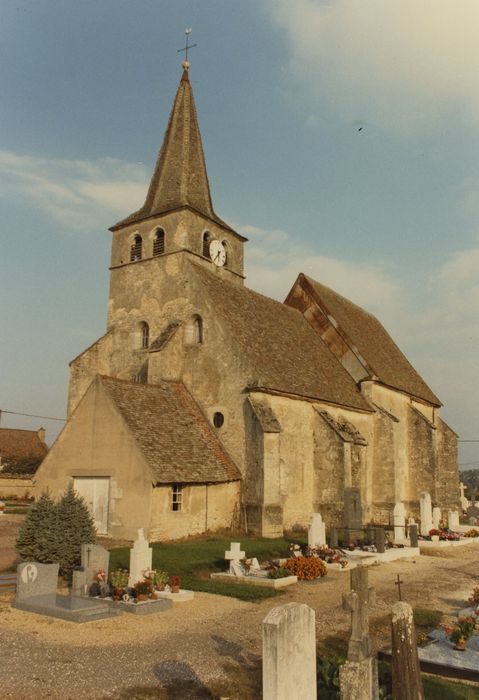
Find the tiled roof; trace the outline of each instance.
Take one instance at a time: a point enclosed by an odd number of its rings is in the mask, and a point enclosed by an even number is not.
[[[168,124],[144,205],[137,211],[113,226],[111,230],[180,208],[188,207],[232,231],[232,229],[217,216],[213,208],[193,95],[187,71],[183,72],[170,115]]]
[[[47,454],[48,449],[45,443],[41,441],[37,431],[16,429],[0,428],[0,457],[2,461],[9,459],[35,458],[42,459]]]
[[[250,388],[267,389],[365,410],[372,410],[347,372],[332,354],[318,335],[310,326],[299,311],[255,292],[241,285],[232,283],[206,270],[195,263],[191,263],[195,275],[201,284],[203,297],[211,303],[220,322],[237,350],[239,360],[250,377]]]
[[[222,446],[212,428],[183,384],[175,382],[162,382],[157,385],[138,384],[122,380],[101,376],[98,380],[121,414],[140,450],[152,468],[157,483],[211,483],[233,481],[241,478],[240,472]]]
[[[374,374],[382,383],[439,406],[441,402],[409,362],[382,325],[374,316],[329,288],[304,275],[300,275],[314,292],[315,300],[323,309],[327,315],[333,317],[346,340],[351,345],[355,346]]]

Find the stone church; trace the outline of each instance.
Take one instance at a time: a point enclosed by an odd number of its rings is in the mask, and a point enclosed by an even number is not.
[[[457,436],[439,416],[441,403],[373,315],[316,281],[300,273],[283,304],[245,287],[243,248],[247,240],[216,215],[213,208],[188,68],[185,64],[144,206],[113,226],[107,332],[72,361],[68,403],[68,421],[36,474],[37,494],[47,487],[55,495],[64,490],[70,480],[91,506],[99,533],[131,539],[142,526],[151,540],[164,540],[232,527],[269,537],[280,536],[284,530],[307,526],[311,513],[320,511],[327,525],[359,525],[374,521],[388,523],[395,503],[404,502],[407,513],[418,515],[420,493],[429,491],[434,505],[449,509],[459,506]]]

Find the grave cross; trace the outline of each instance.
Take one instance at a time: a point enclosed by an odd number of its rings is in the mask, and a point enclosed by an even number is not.
[[[351,613],[351,621],[352,629],[351,636],[348,648],[348,661],[360,661],[371,656],[371,641],[369,635],[369,609],[376,603],[375,591],[373,587],[368,587],[368,572],[366,567],[360,566],[351,571],[351,592],[343,594],[343,608]]]
[[[188,64],[188,65],[184,67],[189,67],[188,61],[188,51],[193,48],[198,46],[196,45],[198,44],[189,45],[188,41],[189,39],[189,35],[191,34],[192,30],[191,28],[187,28],[185,31],[186,39],[186,46],[183,48],[176,51],[179,52],[185,52],[185,63]]]
[[[404,583],[400,578],[400,574],[398,572],[397,576],[397,580],[395,583],[396,586],[398,586],[398,591],[399,601],[402,601],[401,588],[401,584]]]

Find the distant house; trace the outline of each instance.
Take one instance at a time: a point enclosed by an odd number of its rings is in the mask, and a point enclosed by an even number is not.
[[[34,474],[42,461],[48,452],[48,448],[45,442],[45,431],[43,427],[35,431],[18,429],[0,428],[0,471],[4,474]]]

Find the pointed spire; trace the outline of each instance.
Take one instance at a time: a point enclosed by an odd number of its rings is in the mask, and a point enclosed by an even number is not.
[[[113,226],[111,230],[175,209],[186,206],[191,208],[223,225],[226,225],[216,215],[213,209],[193,94],[188,74],[189,64],[184,62],[182,75],[170,115],[164,139],[150,184],[146,199],[142,208]]]

